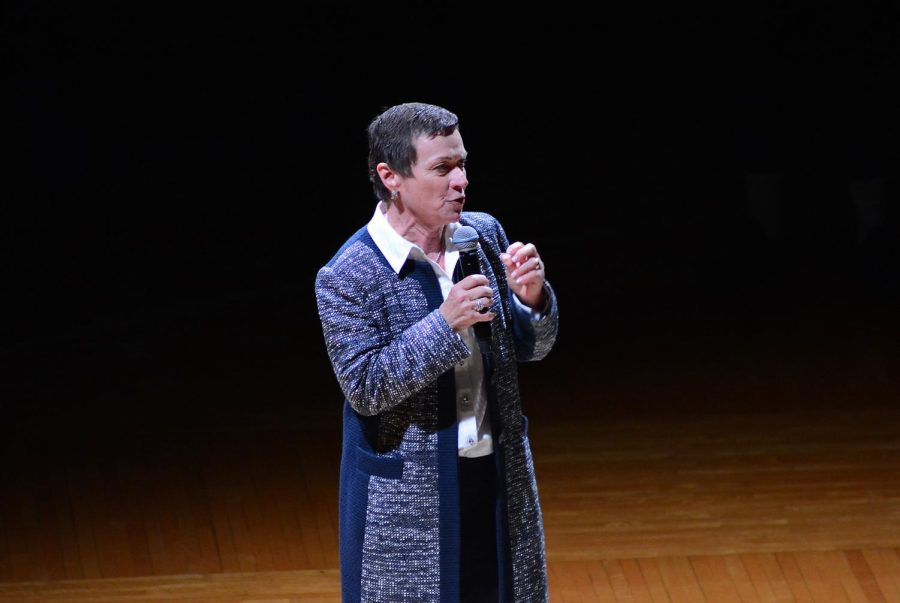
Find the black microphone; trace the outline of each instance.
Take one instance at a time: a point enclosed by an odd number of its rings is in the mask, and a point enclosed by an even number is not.
[[[482,274],[479,259],[479,253],[478,232],[470,226],[461,226],[454,233],[451,238],[452,243],[456,246],[460,253],[456,268],[453,277],[455,283],[472,274]],[[483,342],[489,342],[491,337],[490,322],[476,322],[473,326],[476,337]],[[488,312],[488,308],[483,308],[480,313]]]

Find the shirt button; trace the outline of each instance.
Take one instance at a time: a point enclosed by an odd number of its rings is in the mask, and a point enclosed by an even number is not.
[[[475,442],[474,438],[469,437],[467,441],[467,442],[469,445],[473,445]]]

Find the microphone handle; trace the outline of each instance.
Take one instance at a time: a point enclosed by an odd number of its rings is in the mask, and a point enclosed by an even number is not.
[[[491,338],[491,333],[490,322],[476,322],[473,326],[475,335],[478,340],[482,341],[489,342]]]
[[[477,251],[471,250],[473,251],[464,251],[460,253],[459,259],[462,276],[464,278],[473,274],[481,274],[481,270],[478,258]]]
[[[468,250],[460,253],[459,261],[461,276],[462,278],[474,274],[482,274],[481,270],[477,250]],[[482,341],[489,342],[491,338],[491,330],[489,322],[478,322],[473,325],[476,338]],[[486,308],[480,312],[484,313],[489,310]]]

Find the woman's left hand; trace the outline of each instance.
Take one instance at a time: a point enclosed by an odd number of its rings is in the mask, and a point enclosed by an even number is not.
[[[500,258],[506,267],[508,284],[511,289],[524,304],[534,309],[538,309],[542,307],[545,301],[544,296],[545,268],[534,244],[517,242],[510,245],[506,252],[501,254]]]

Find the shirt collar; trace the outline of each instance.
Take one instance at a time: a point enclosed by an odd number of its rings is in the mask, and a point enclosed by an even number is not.
[[[374,214],[367,226],[367,230],[378,248],[383,254],[394,271],[398,274],[407,260],[411,258],[421,260],[427,259],[423,250],[417,245],[403,238],[389,223],[384,212],[386,208],[383,202],[378,202]],[[445,258],[448,253],[457,251],[451,240],[453,234],[460,225],[458,222],[449,224],[445,229]]]

